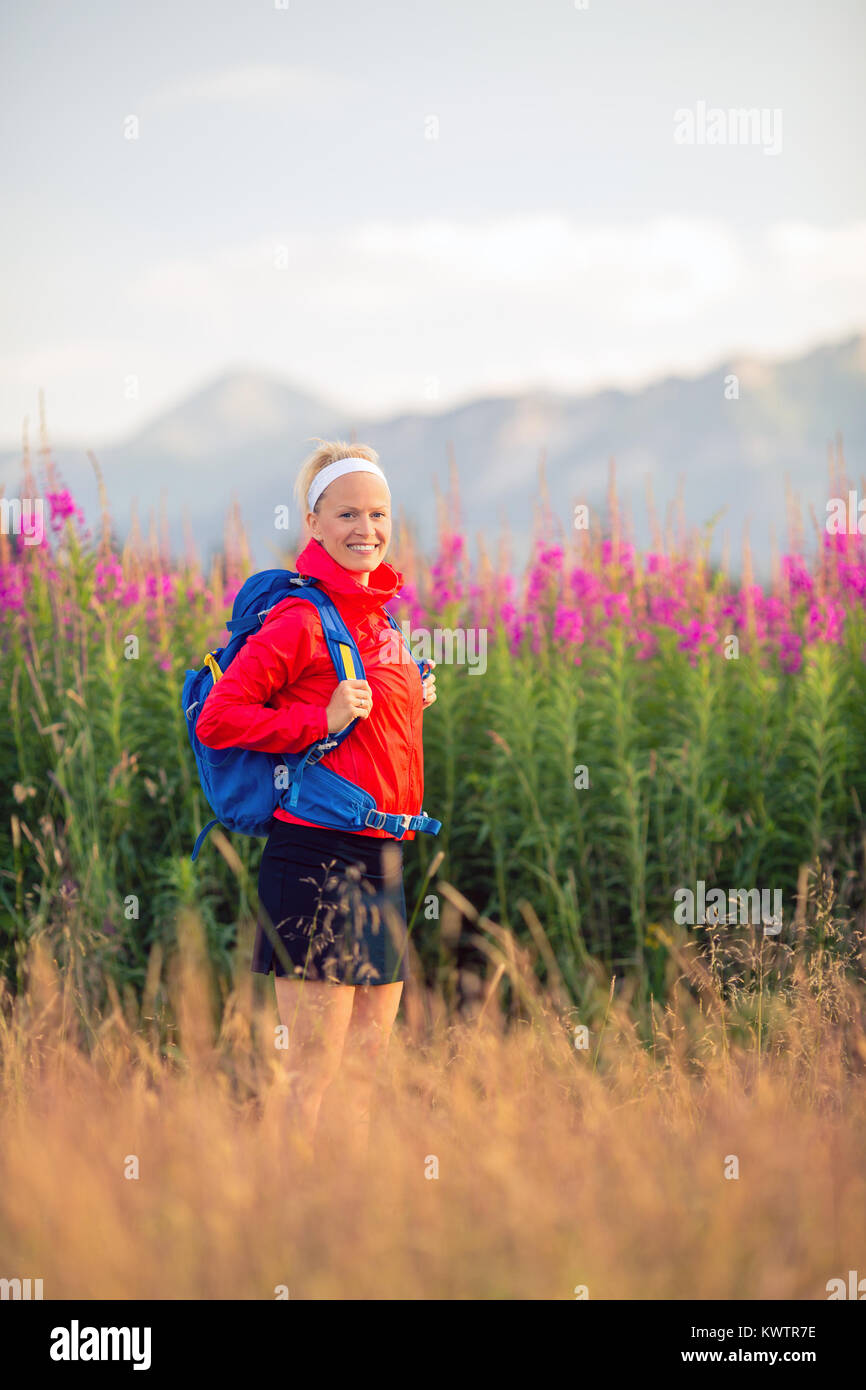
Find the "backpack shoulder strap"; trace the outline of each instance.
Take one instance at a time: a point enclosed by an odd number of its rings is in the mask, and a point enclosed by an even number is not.
[[[311,602],[318,610],[322,623],[324,636],[339,680],[356,678],[365,680],[365,670],[356,642],[333,601],[323,589],[318,587],[315,580],[309,580],[305,585],[299,586],[292,596]]]
[[[323,631],[338,681],[346,679],[365,679],[365,669],[355,641],[333,601],[312,577],[301,582],[290,596],[310,602],[318,609],[322,623]],[[311,746],[304,763],[314,763],[327,751],[342,742],[359,721],[356,717],[339,733],[330,734],[318,743]]]

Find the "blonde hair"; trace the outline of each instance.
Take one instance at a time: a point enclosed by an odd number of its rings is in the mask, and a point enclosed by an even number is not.
[[[303,531],[307,532],[308,492],[313,480],[319,472],[333,462],[350,457],[361,457],[378,464],[379,458],[378,454],[370,445],[360,444],[351,444],[344,441],[328,441],[315,437],[311,437],[318,440],[318,447],[307,457],[302,465],[295,484],[295,494]],[[327,486],[317,500],[313,510],[318,513],[321,500],[328,490]]]

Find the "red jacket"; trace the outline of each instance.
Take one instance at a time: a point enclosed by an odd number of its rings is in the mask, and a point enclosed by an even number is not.
[[[380,634],[384,629],[396,636],[382,608],[403,587],[403,575],[383,560],[370,574],[366,586],[336,560],[313,538],[296,559],[296,570],[317,579],[337,606],[358,647],[373,698],[372,710],[321,762],[370,793],[380,811],[420,814],[423,799],[422,688],[420,672],[400,639],[406,660],[380,662]],[[273,753],[297,753],[328,733],[326,707],[338,683],[317,609],[305,600],[288,597],[275,605],[258,631],[251,634],[205,699],[195,730],[203,745],[215,749],[237,747]],[[313,824],[278,807],[275,817],[296,824]],[[386,830],[368,827],[353,833],[385,838]],[[413,839],[416,831],[407,831],[403,840]]]

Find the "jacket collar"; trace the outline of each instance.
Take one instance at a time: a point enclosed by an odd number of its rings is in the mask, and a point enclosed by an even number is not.
[[[384,560],[369,574],[369,584],[362,584],[353,573],[333,559],[318,540],[312,537],[296,559],[296,569],[302,575],[314,577],[320,581],[323,587],[335,595],[339,595],[340,601],[370,612],[387,602],[399,592],[404,582],[404,575]]]

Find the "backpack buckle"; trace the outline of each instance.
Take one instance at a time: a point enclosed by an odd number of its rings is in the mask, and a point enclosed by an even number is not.
[[[339,740],[335,739],[327,739],[321,741],[317,744],[311,746],[307,760],[310,766],[317,763],[329,749],[338,745]]]

